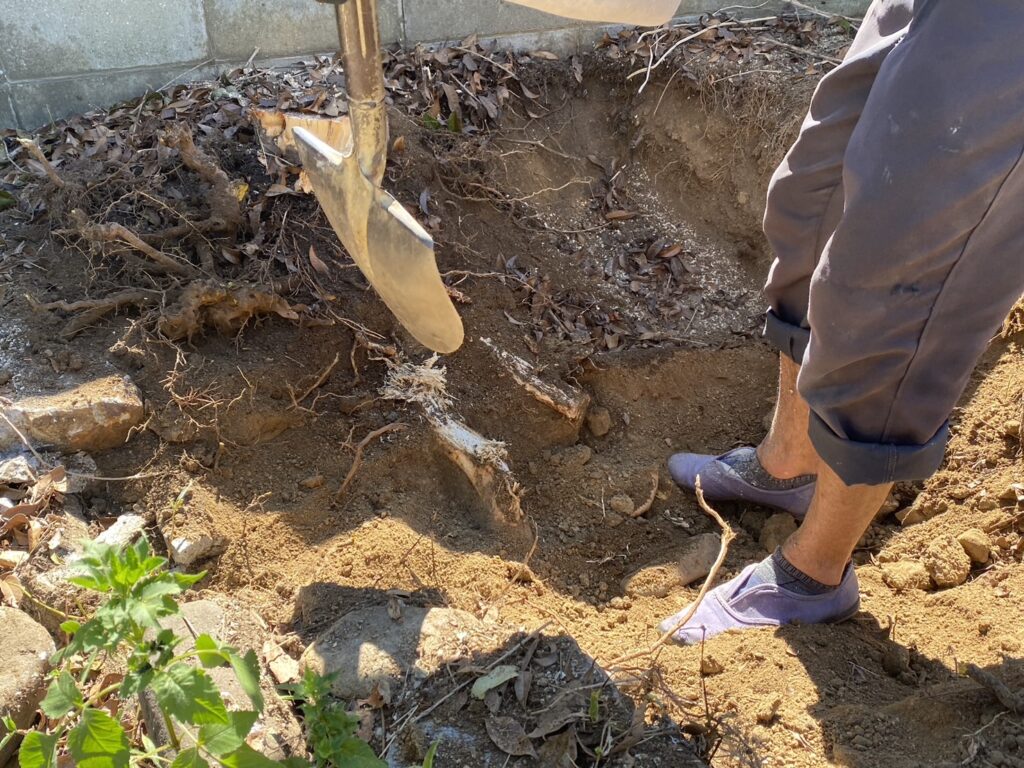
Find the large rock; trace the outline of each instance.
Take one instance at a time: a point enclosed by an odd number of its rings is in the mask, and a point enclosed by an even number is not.
[[[131,429],[140,423],[144,414],[143,404],[138,390],[128,377],[112,376],[89,382],[56,394],[26,398],[15,402],[5,410],[5,414],[33,445],[52,447],[64,452],[98,450],[115,447],[125,442]],[[3,421],[0,425],[0,451],[20,446],[22,441],[12,427]]]
[[[712,533],[705,533],[692,536],[683,542],[676,565],[663,564],[644,567],[628,576],[622,583],[623,589],[629,596],[664,598],[679,588],[687,586],[707,576],[717,557],[721,542],[720,537]]]
[[[49,659],[55,648],[53,640],[43,627],[21,611],[0,605],[0,646],[3,662],[0,666],[0,717],[10,716],[20,728],[30,727],[37,708],[45,693],[47,685],[46,675],[49,669]],[[5,764],[15,751],[16,744],[12,743],[0,752],[0,765]],[[5,728],[0,724],[0,739],[5,733]]]
[[[376,685],[397,686],[409,671],[424,678],[438,670],[444,662],[461,655],[466,637],[481,630],[482,624],[471,614],[456,609],[403,606],[400,619],[392,619],[387,606],[379,605],[355,610],[343,616],[313,643],[302,656],[301,666],[322,674],[337,674],[333,688],[335,695],[346,700],[368,697]]]

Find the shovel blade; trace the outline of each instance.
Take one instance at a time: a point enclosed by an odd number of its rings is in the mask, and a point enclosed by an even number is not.
[[[294,128],[296,147],[316,196],[343,245],[380,297],[400,322],[421,344],[438,353],[452,353],[462,345],[464,333],[461,320],[441,279],[436,263],[433,239],[401,204],[363,175],[351,147],[338,151],[302,128]]]

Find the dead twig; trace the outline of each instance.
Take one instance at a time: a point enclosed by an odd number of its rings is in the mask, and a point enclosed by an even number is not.
[[[341,354],[337,352],[332,362],[319,374],[314,382],[298,397],[292,397],[293,402],[289,409],[291,410],[299,407],[300,403],[314,391],[325,383],[339,362]],[[289,390],[291,393],[291,388],[289,384]]]
[[[363,452],[367,445],[375,439],[387,433],[394,431],[400,431],[405,429],[409,426],[402,422],[396,422],[372,431],[361,440],[356,447],[355,454],[352,464],[346,476],[334,498],[336,503],[344,495],[361,465]]]
[[[60,177],[56,170],[44,154],[36,142],[30,138],[18,138],[20,144],[42,167],[46,175],[53,184],[58,187],[63,188],[65,184],[64,180]]]
[[[651,655],[670,641],[673,635],[691,619],[703,600],[717,576],[726,557],[730,544],[735,537],[735,533],[730,525],[706,502],[701,485],[700,477],[698,476],[695,489],[698,501],[702,509],[718,524],[722,531],[721,542],[718,555],[697,596],[685,614],[667,631],[662,634],[648,649],[621,657],[612,661],[610,667],[618,667],[628,661]]]
[[[654,501],[656,500],[659,483],[659,473],[655,469],[652,473],[652,489],[649,496],[644,503],[635,508],[629,517],[636,518],[641,517],[649,511],[653,505]]]

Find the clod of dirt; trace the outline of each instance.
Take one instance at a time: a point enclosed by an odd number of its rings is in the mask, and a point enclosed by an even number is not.
[[[553,462],[571,470],[576,469],[580,469],[584,466],[591,460],[593,453],[592,449],[588,446],[583,444],[579,444],[564,449],[553,455]]]
[[[595,406],[590,409],[587,415],[586,421],[587,427],[591,434],[597,437],[602,437],[606,435],[610,432],[612,424],[610,411],[604,406]]]
[[[895,643],[890,643],[885,649],[882,656],[882,666],[884,671],[891,676],[898,677],[902,674],[910,671],[910,651],[905,646]]]
[[[635,509],[635,503],[629,495],[625,494],[616,494],[609,499],[608,504],[609,508],[614,512],[624,517],[628,517],[632,516]]]
[[[923,563],[937,586],[941,588],[953,587],[964,583],[970,574],[971,560],[957,540],[951,535],[946,535],[938,538],[929,545],[922,558]]]
[[[893,589],[898,591],[927,590],[931,588],[931,577],[926,567],[921,562],[907,560],[887,563],[882,564],[882,577],[884,582]]]
[[[973,563],[983,564],[988,562],[990,556],[992,545],[990,538],[985,532],[977,528],[973,528],[965,531],[958,536],[957,540]]]
[[[37,707],[45,694],[48,682],[45,676],[49,669],[48,659],[55,649],[54,642],[45,629],[24,613],[14,608],[0,606],[0,645],[4,654],[4,663],[0,669],[0,716],[10,716],[19,728],[27,728],[33,723]],[[0,763],[6,763],[16,749],[17,741],[13,741],[0,750]],[[0,724],[0,740],[6,733],[5,728]]]
[[[139,391],[128,377],[110,376],[85,383],[60,393],[27,398],[15,402],[4,410],[5,415],[32,444],[52,447],[63,452],[92,451],[115,447],[125,442],[132,428],[141,422],[145,412]],[[0,424],[0,452],[21,446],[21,439],[11,426],[4,422]]]
[[[904,510],[896,513],[897,520],[904,526],[909,526],[921,523],[938,515],[944,513],[948,510],[948,503],[943,499],[935,499],[922,494],[917,497],[911,506]]]
[[[378,605],[353,611],[345,615],[323,633],[305,652],[299,662],[302,667],[324,675],[337,674],[332,689],[335,695],[345,700],[368,697],[376,685],[385,684],[396,690],[409,672],[425,677],[436,671],[441,663],[460,656],[464,649],[467,637],[481,631],[482,624],[469,613],[454,609],[405,606],[400,621],[392,620],[386,606]]]
[[[219,332],[227,335],[236,333],[254,317],[274,314],[289,320],[299,320],[299,313],[276,293],[245,286],[222,286],[212,281],[191,283],[182,293],[177,304],[162,315],[157,324],[158,331],[171,340],[190,339],[201,333],[207,327],[213,327]]]
[[[708,654],[701,659],[700,670],[702,675],[706,677],[720,674],[725,671],[725,666],[712,655]]]
[[[1006,436],[1011,437],[1019,437],[1021,434],[1021,421],[1018,419],[1010,419],[1005,422],[1003,426],[1003,431]]]
[[[766,522],[760,534],[759,543],[767,552],[772,553],[788,539],[790,535],[796,531],[798,526],[794,518],[789,513],[780,513],[771,516]]]
[[[777,695],[773,695],[760,702],[755,711],[755,719],[757,723],[766,726],[771,725],[776,719],[783,700],[781,696]]]

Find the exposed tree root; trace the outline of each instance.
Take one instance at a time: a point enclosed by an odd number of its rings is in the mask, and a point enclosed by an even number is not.
[[[75,226],[76,232],[83,238],[93,243],[123,242],[146,256],[162,272],[184,276],[194,276],[197,272],[192,265],[163,252],[146,243],[136,234],[125,226],[116,223],[98,224],[90,224],[84,212],[78,209],[71,210],[70,217]]]
[[[124,290],[96,300],[82,300],[74,302],[58,301],[41,304],[30,299],[34,309],[48,311],[57,310],[69,313],[79,313],[69,321],[60,334],[62,338],[70,339],[103,317],[126,307],[142,307],[156,303],[161,294],[159,292],[140,289]]]
[[[182,293],[177,304],[162,315],[157,323],[157,329],[164,336],[172,340],[191,339],[209,326],[224,334],[236,333],[254,316],[274,314],[290,320],[299,320],[299,314],[288,302],[276,294],[250,287],[226,287],[208,281],[191,283]]]
[[[165,144],[178,150],[184,164],[199,175],[210,187],[206,197],[211,213],[207,224],[208,228],[227,235],[232,235],[238,228],[242,221],[242,213],[236,189],[226,174],[212,158],[196,146],[187,125],[179,124],[173,126],[166,131],[163,138]]]

